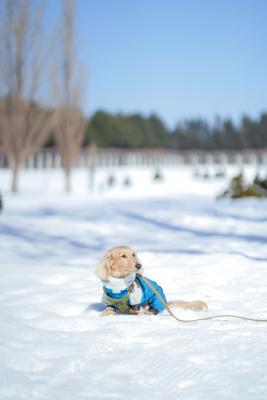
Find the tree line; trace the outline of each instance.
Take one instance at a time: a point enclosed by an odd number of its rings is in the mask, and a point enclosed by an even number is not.
[[[94,142],[98,147],[139,148],[170,148],[180,150],[235,150],[267,148],[267,113],[262,113],[258,119],[253,119],[244,115],[239,124],[235,124],[231,119],[222,119],[217,117],[213,123],[210,123],[204,119],[188,119],[178,123],[173,130],[168,128],[161,118],[154,114],[147,117],[139,113],[127,115],[128,114],[112,114],[101,110],[95,112],[90,119],[87,120],[84,139],[83,146],[87,146]],[[46,145],[48,147],[54,147],[56,144],[52,134]]]
[[[203,119],[192,120],[188,120],[178,124],[171,134],[174,147],[185,150],[189,149],[210,150],[233,150],[254,149],[267,148],[267,113],[262,113],[257,120],[244,115],[239,124],[235,124],[231,119],[223,119],[217,118],[213,124],[210,124]]]

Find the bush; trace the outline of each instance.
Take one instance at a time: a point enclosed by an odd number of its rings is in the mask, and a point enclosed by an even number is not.
[[[225,172],[223,171],[217,171],[215,175],[215,178],[221,178],[225,177]]]
[[[161,181],[163,180],[163,176],[160,170],[157,170],[154,175],[153,178],[154,181]]]
[[[246,184],[244,183],[244,179],[242,174],[238,174],[240,175],[234,177],[231,181],[228,189],[223,192],[219,197],[220,198],[226,197],[236,199],[244,198],[249,197],[256,197],[260,198],[264,196],[263,192],[253,183],[254,184]]]
[[[109,187],[113,187],[115,185],[116,181],[115,177],[112,175],[110,175],[107,180],[107,186]]]
[[[132,182],[130,178],[131,177],[125,177],[124,182],[123,180],[123,185],[124,187],[128,187],[132,186]]]
[[[258,174],[257,174],[254,180],[254,184],[257,186],[261,187],[262,189],[267,191],[267,178],[263,179],[262,180]]]

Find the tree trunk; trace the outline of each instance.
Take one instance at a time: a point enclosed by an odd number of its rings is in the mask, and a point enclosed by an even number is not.
[[[67,171],[65,171],[65,189],[66,193],[70,193],[71,191],[71,171],[69,170]]]
[[[17,193],[18,191],[18,181],[19,169],[18,165],[15,164],[12,169],[12,180],[11,189],[12,193]]]

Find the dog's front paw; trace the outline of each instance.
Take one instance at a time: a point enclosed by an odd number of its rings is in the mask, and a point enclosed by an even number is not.
[[[109,306],[102,312],[101,316],[106,316],[115,315],[116,313],[115,309],[113,308],[115,307]]]
[[[140,305],[131,305],[129,309],[129,312],[134,315],[138,315],[140,313],[141,309]]]
[[[157,315],[159,312],[155,307],[151,306],[150,305],[148,309],[146,309],[145,314],[150,315]]]

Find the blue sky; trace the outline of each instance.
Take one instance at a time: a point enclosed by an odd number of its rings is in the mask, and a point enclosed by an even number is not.
[[[222,1],[212,0],[77,0],[77,12],[76,19],[80,56],[86,68],[87,78],[85,82],[86,94],[85,112],[88,116],[98,109],[104,109],[110,112],[120,112],[129,113],[140,112],[146,115],[155,112],[172,128],[179,119],[195,117],[203,117],[211,120],[217,115],[224,117],[231,117],[237,122],[243,113],[256,117],[267,108],[267,1],[255,0],[226,0]],[[59,2],[51,1],[49,6],[50,19],[57,14]]]

